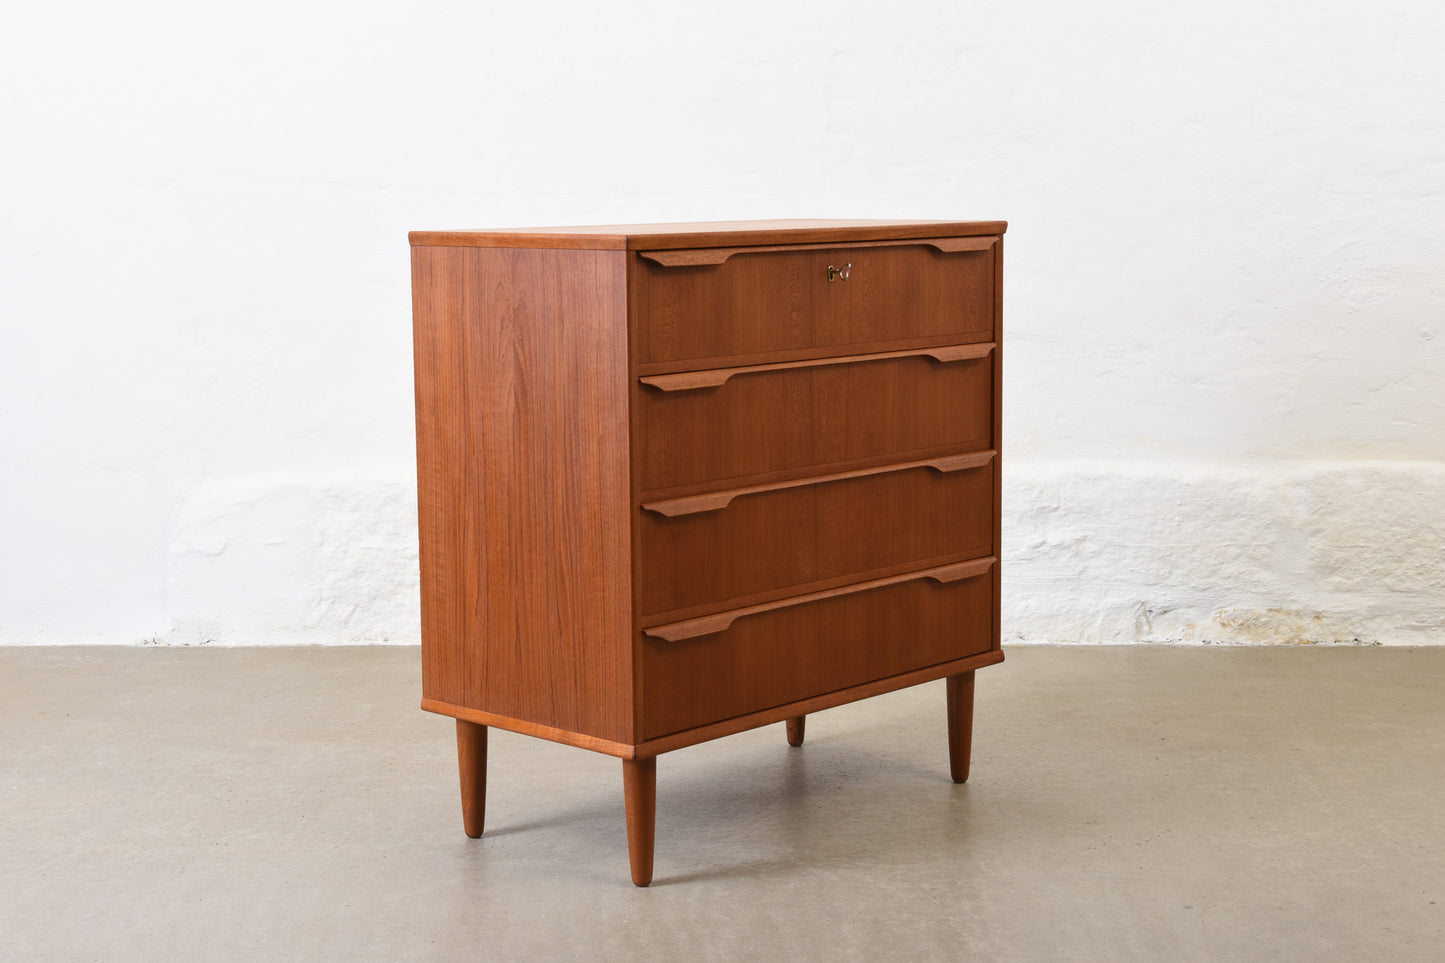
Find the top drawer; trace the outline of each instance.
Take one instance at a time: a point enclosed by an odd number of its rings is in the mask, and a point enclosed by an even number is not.
[[[888,342],[918,342],[943,339],[953,342],[987,341],[993,339],[995,237],[963,237],[826,247],[720,248],[639,252],[630,280],[633,323],[640,364],[678,362],[709,358],[741,358],[773,352]]]

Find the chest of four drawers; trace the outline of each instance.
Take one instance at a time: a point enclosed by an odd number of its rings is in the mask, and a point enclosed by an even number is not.
[[[1001,233],[1001,222],[760,222],[749,225],[413,234],[423,626],[423,706],[458,718],[464,786],[480,834],[476,744],[495,725],[623,757],[635,881],[651,878],[651,795],[657,754],[770,722],[790,720],[790,740],[800,743],[805,713],[929,679],[948,678],[954,778],[966,772],[973,669],[998,661],[998,554]]]

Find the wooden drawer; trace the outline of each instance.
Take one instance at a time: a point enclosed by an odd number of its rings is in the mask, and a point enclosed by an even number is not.
[[[982,557],[992,552],[993,452],[979,452],[644,503],[639,523],[641,539],[642,615],[651,616],[947,556]]]
[[[992,646],[993,559],[983,559],[877,580],[827,592],[644,630],[642,653],[642,721],[644,738],[653,738],[991,650]]]
[[[882,342],[934,341],[985,341],[993,339],[995,246],[992,238],[965,237],[823,248],[719,248],[640,252],[635,261],[630,282],[631,308],[640,364],[745,356],[770,352]],[[828,269],[848,267],[846,281],[836,272],[830,282]]]
[[[988,345],[966,345],[889,355],[868,355],[644,377],[638,400],[640,407],[641,487],[646,491],[888,456],[945,449],[979,449],[991,446],[992,379]]]

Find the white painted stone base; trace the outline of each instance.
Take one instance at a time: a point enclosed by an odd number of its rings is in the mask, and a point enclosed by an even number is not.
[[[1398,644],[1445,644],[1445,462],[1402,462],[1278,464],[1224,469],[1173,464],[1065,463],[1007,464],[1004,497],[1003,633],[1005,641],[1091,642],[1288,643],[1346,642]]]
[[[179,644],[336,644],[419,641],[419,586],[415,479],[410,473],[346,474],[330,476],[251,476],[200,486],[185,499],[169,559],[169,598],[173,620],[170,632],[154,641]]]
[[[1005,642],[1349,643],[1445,644],[1445,462],[1279,464],[1235,468],[1106,462],[1011,463],[1005,467],[1003,629]],[[256,476],[200,486],[186,496],[170,554],[169,600],[174,624],[155,642],[241,644],[416,642],[419,622],[414,480],[403,473],[329,476]]]

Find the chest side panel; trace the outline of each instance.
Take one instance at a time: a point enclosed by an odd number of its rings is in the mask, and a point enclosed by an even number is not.
[[[424,698],[615,741],[632,740],[630,484],[628,458],[628,375],[624,252],[414,247],[413,274]]]

